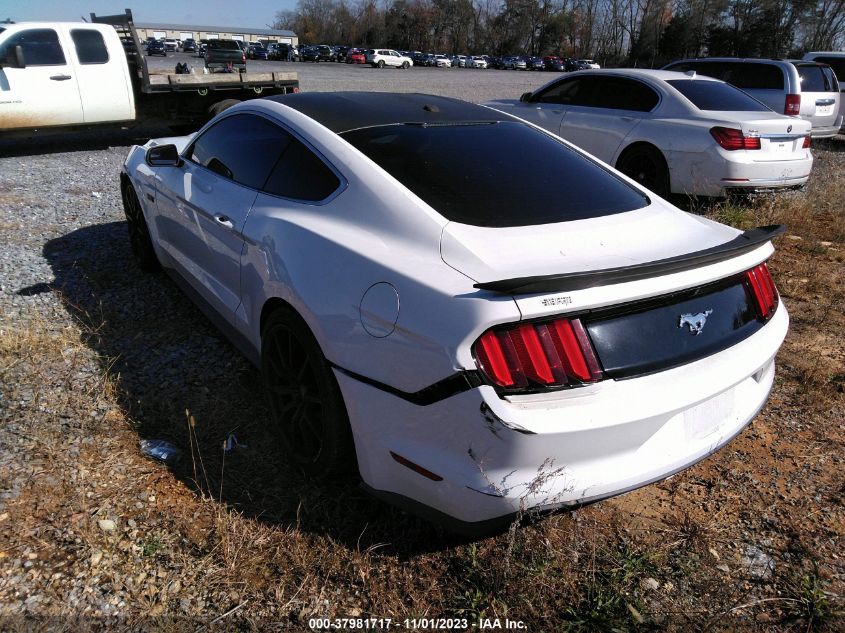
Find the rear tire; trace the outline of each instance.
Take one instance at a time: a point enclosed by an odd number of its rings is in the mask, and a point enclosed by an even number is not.
[[[212,118],[217,115],[229,108],[242,102],[236,99],[226,99],[211,105],[208,110],[208,115]]]
[[[670,181],[668,167],[664,158],[660,151],[649,145],[636,145],[624,151],[622,155],[617,162],[616,168],[630,178],[659,196],[666,198],[670,195]]]
[[[385,63],[383,60],[379,60],[377,64],[377,66],[379,69],[383,69],[385,67]]]
[[[136,261],[141,269],[146,272],[154,272],[162,268],[155,252],[139,200],[133,186],[127,182],[122,188],[124,212],[127,219],[130,244]]]
[[[294,464],[309,476],[321,480],[358,474],[352,434],[345,405],[333,372],[307,325],[292,308],[280,308],[270,314],[262,330],[261,373],[265,394],[270,408],[274,435],[283,450]]]

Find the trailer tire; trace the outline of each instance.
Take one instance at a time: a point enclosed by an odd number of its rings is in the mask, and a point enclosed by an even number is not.
[[[208,110],[208,115],[212,118],[229,108],[240,103],[240,100],[234,99],[226,99],[211,105]]]

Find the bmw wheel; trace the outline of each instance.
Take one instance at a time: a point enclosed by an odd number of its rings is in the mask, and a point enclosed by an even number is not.
[[[617,163],[617,169],[644,187],[665,198],[669,196],[670,192],[669,174],[665,159],[657,149],[647,145],[638,145],[625,151]]]
[[[383,69],[385,65],[385,63],[383,60],[379,60],[377,64],[377,65],[379,69]]]
[[[409,62],[406,61],[402,63],[402,69],[403,69],[407,70],[410,66]]]
[[[271,412],[274,436],[291,461],[309,476],[321,479],[356,473],[355,451],[347,414],[334,374],[305,322],[291,308],[282,308],[275,311],[269,316],[262,332],[261,371],[265,392]]]
[[[148,228],[138,198],[132,185],[127,182],[122,187],[124,212],[127,219],[130,244],[137,263],[142,270],[148,272],[159,270],[160,265],[153,246]]]

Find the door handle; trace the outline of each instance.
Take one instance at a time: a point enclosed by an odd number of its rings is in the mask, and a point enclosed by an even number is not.
[[[234,225],[232,221],[225,215],[219,214],[214,216],[215,221],[219,224],[229,229],[234,229]]]
[[[63,81],[68,80],[72,78],[70,75],[60,74],[56,75],[50,76],[50,79],[56,81]]]

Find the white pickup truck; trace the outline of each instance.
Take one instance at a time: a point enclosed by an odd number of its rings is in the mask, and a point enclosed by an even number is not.
[[[238,101],[300,90],[297,74],[290,72],[203,74],[158,74],[149,72],[132,19],[131,11],[127,9],[125,14],[98,17],[92,13],[90,23],[38,22],[0,25],[0,137],[31,135],[37,132],[66,131],[111,125],[129,127],[140,125],[164,125],[181,134],[196,130],[212,116]]]

